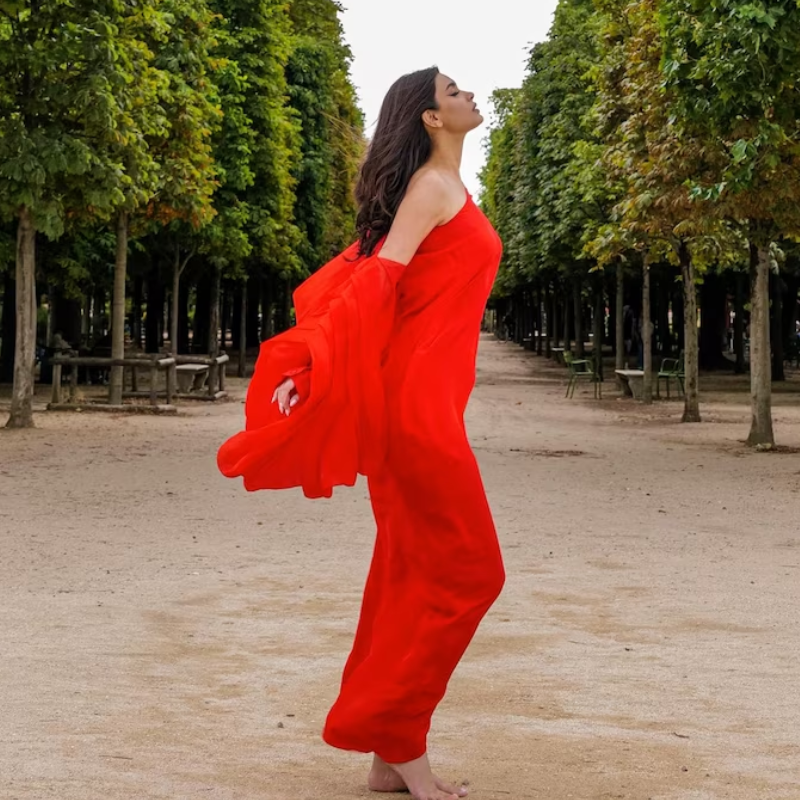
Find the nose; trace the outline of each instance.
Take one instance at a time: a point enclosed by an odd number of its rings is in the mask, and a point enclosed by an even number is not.
[[[469,92],[468,95],[470,101],[473,101],[475,96],[476,95],[472,92]]]

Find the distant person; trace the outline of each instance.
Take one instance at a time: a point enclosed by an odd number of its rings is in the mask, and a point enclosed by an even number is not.
[[[466,795],[466,788],[448,785],[433,775],[427,756],[427,737],[432,715],[481,620],[502,589],[505,570],[480,474],[464,428],[463,414],[474,383],[480,324],[501,257],[501,241],[462,183],[460,167],[464,137],[484,121],[471,94],[434,68],[401,77],[389,90],[358,183],[358,241],[302,285],[295,294],[298,326],[263,344],[246,405],[247,429],[222,445],[217,461],[226,476],[243,476],[247,490],[302,487],[308,497],[330,496],[333,486],[354,484],[358,473],[366,475],[377,528],[377,540],[353,648],[345,668],[339,696],[329,714],[322,737],[334,747],[375,754],[368,782],[373,791],[409,791],[415,800],[448,800]]]
[[[633,355],[634,338],[635,318],[633,310],[630,305],[626,304],[623,308],[623,335],[625,358],[625,363],[627,368],[628,360]]]

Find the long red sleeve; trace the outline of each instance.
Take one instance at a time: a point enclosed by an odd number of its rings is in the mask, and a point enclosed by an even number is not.
[[[394,321],[396,286],[405,265],[376,256],[356,258],[354,246],[317,272],[300,286],[294,296],[298,322],[293,328],[263,343],[246,401],[246,430],[229,439],[218,451],[218,467],[227,477],[243,477],[247,490],[290,488],[299,485],[308,497],[330,496],[335,485],[354,485],[358,474],[369,475],[385,456],[385,413],[380,364]],[[275,388],[289,371],[311,364],[301,383],[307,397],[286,418],[270,400]]]

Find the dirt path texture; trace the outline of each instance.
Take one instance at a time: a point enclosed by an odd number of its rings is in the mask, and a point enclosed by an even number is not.
[[[509,581],[453,678],[433,725],[430,756],[443,776],[469,780],[473,797],[482,800],[800,800],[800,457],[800,404],[788,393],[775,402],[776,432],[785,452],[756,455],[743,446],[749,419],[746,397],[704,397],[704,424],[680,426],[680,403],[661,403],[649,408],[611,395],[596,403],[585,389],[565,401],[563,368],[485,336],[467,422],[504,549]],[[217,446],[242,425],[244,382],[233,381],[233,400],[219,405],[187,405],[173,418],[37,413],[35,431],[0,431],[0,792],[1,800],[190,800],[349,800],[366,797],[367,756],[331,751],[318,736],[352,638],[375,533],[363,481],[325,501],[307,501],[299,491],[249,494],[217,473],[214,457]]]

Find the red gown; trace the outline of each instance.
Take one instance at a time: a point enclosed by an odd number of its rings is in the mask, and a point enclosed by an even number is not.
[[[330,496],[334,485],[353,485],[358,473],[366,475],[378,530],[353,649],[344,670],[340,693],[328,716],[322,737],[330,744],[343,749],[376,753],[389,763],[403,763],[424,755],[431,717],[479,623],[503,587],[504,571],[497,538],[477,464],[467,439],[463,416],[474,382],[480,323],[502,253],[500,239],[470,197],[453,220],[431,231],[407,267],[376,256],[355,258],[355,246],[309,278],[295,293],[298,325],[263,344],[246,403],[247,428],[222,445],[217,460],[224,475],[243,477],[247,490],[301,486],[308,497]],[[275,387],[285,374],[295,374],[302,401],[287,419],[270,401]]]

